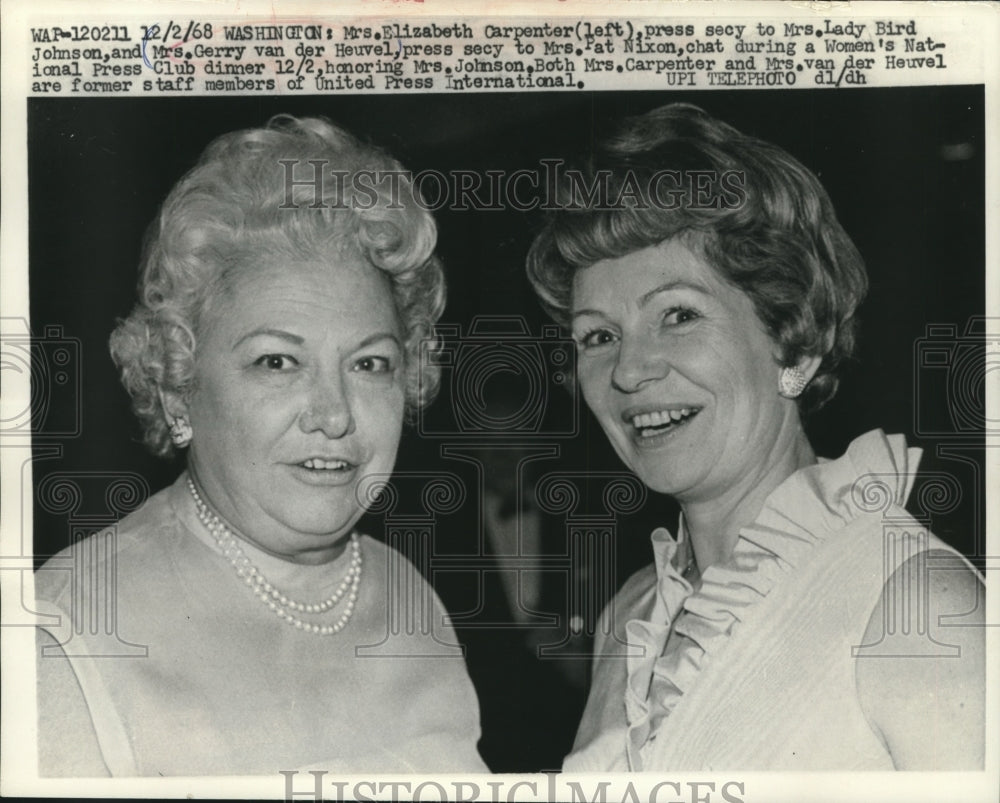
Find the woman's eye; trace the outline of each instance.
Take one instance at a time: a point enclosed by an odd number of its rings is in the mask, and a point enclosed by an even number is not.
[[[355,371],[371,373],[388,373],[392,371],[393,367],[389,358],[378,356],[367,356],[358,360],[355,364]]]
[[[577,337],[578,346],[583,349],[595,348],[601,346],[614,342],[616,338],[615,334],[609,330],[604,328],[588,331]]]
[[[672,326],[687,323],[698,318],[699,314],[690,308],[676,307],[666,311],[663,318],[664,325]]]
[[[281,354],[266,354],[255,360],[254,365],[264,368],[271,371],[285,371],[290,370],[299,364],[292,356]]]

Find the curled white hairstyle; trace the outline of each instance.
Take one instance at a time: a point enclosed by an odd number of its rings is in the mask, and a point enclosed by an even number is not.
[[[111,334],[111,352],[144,430],[144,440],[154,453],[165,456],[173,451],[160,393],[188,398],[192,390],[198,338],[238,272],[264,256],[307,260],[321,258],[336,271],[339,257],[348,251],[362,256],[374,267],[386,273],[405,334],[407,411],[411,413],[434,398],[440,371],[429,359],[420,359],[420,350],[437,348],[432,329],[445,307],[444,273],[435,255],[436,227],[396,159],[320,118],[298,119],[285,115],[273,118],[266,127],[225,134],[209,144],[196,166],[174,186],[149,230],[140,272],[138,304]],[[393,181],[372,180],[377,175],[393,175]]]

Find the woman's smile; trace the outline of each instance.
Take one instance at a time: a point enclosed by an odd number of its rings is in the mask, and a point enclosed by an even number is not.
[[[339,486],[348,484],[353,482],[358,472],[358,467],[345,463],[328,468],[296,464],[291,467],[293,475],[296,479],[309,485],[328,486]]]
[[[702,409],[695,405],[646,405],[641,408],[630,408],[621,415],[626,427],[630,426],[634,432],[633,439],[639,448],[658,448],[666,443],[678,433],[686,429],[688,425]]]

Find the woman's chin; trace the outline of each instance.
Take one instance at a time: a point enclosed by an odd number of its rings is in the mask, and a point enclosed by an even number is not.
[[[277,545],[269,551],[275,556],[290,562],[305,564],[320,564],[332,561],[341,555],[348,546],[353,529],[353,525],[331,531],[318,531],[323,525],[318,522],[303,521],[298,523],[296,535],[292,541]],[[317,526],[317,532],[308,532],[312,526]]]
[[[307,499],[289,496],[279,501],[277,505],[265,511],[268,521],[260,523],[256,529],[257,533],[282,533],[280,538],[275,534],[269,542],[263,542],[260,538],[256,539],[263,548],[281,557],[294,560],[298,554],[333,552],[332,560],[346,544],[363,512],[359,507],[329,499]]]
[[[647,471],[638,474],[639,478],[647,487],[651,491],[658,493],[675,497],[682,493],[687,484],[675,473],[671,473]]]
[[[630,467],[642,483],[652,492],[674,496],[681,494],[696,484],[698,464],[691,456],[680,457],[659,452],[638,454],[630,462]]]
[[[346,528],[349,535],[349,525],[360,518],[362,511],[358,501],[358,486],[362,469],[356,465],[344,470],[320,470],[308,469],[298,466],[289,466],[286,478],[276,478],[268,493],[273,501],[271,509],[283,519],[289,528],[313,535],[337,532]]]
[[[333,545],[345,541],[351,534],[361,514],[357,509],[346,511],[335,509],[322,508],[312,510],[300,508],[294,515],[290,515],[287,520],[288,527],[299,535],[302,542],[306,544],[319,544],[326,543]]]

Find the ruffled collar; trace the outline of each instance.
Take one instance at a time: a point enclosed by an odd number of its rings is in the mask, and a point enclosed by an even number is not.
[[[631,769],[641,771],[643,751],[685,692],[692,687],[708,662],[723,649],[741,620],[822,541],[861,515],[880,513],[891,504],[904,505],[911,489],[921,450],[907,447],[903,436],[875,430],[853,440],[844,456],[834,461],[823,460],[791,475],[767,498],[754,524],[742,529],[729,561],[708,567],[697,592],[680,573],[674,561],[685,535],[682,527],[676,540],[665,527],[656,529],[651,536],[657,578],[653,608],[648,620],[632,619],[625,624],[628,643],[641,648],[628,651],[625,702],[628,727],[626,748]],[[672,627],[674,634],[669,651],[664,649]]]

